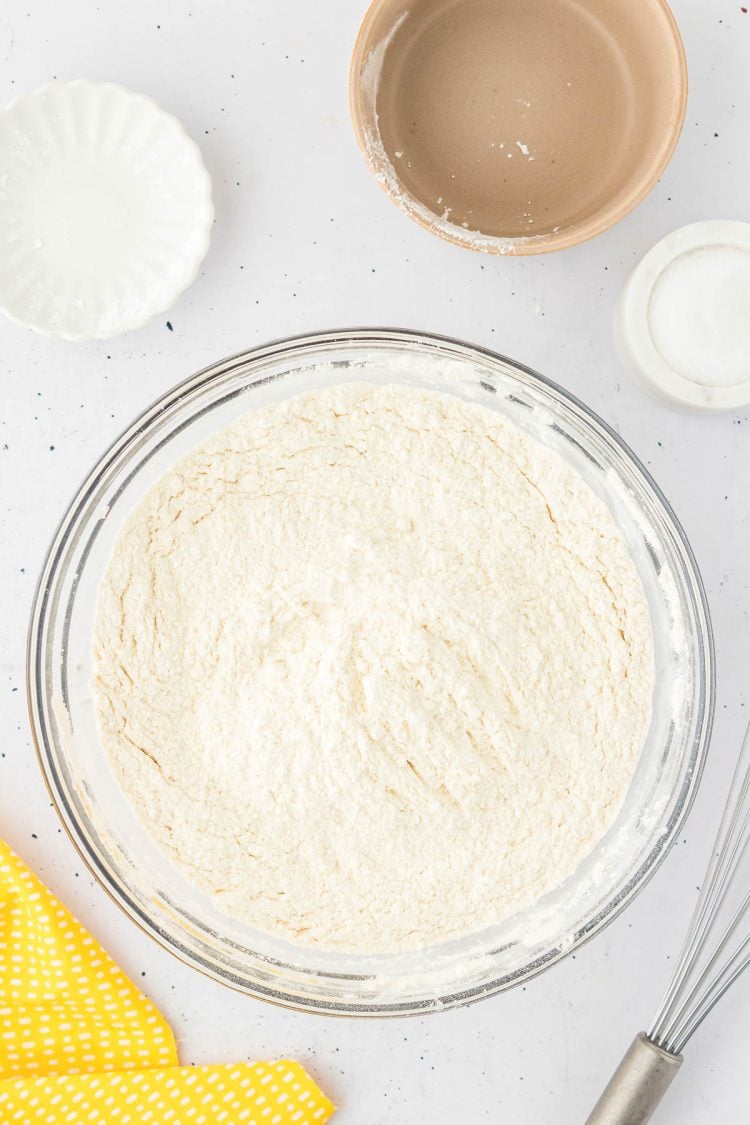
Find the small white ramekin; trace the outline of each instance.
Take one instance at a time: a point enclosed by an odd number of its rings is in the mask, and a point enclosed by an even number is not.
[[[655,345],[649,321],[649,306],[656,283],[670,265],[688,252],[720,246],[737,248],[750,252],[750,224],[738,221],[710,220],[688,225],[676,230],[657,243],[640,261],[625,285],[616,318],[616,338],[623,362],[660,397],[693,409],[712,410],[737,409],[750,404],[750,380],[725,386],[710,385],[688,378],[671,367]]]

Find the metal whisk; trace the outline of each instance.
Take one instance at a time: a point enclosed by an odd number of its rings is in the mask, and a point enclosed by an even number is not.
[[[750,731],[748,727],[700,895],[672,978],[648,1032],[637,1035],[585,1125],[641,1125],[648,1122],[682,1063],[682,1051],[705,1017],[750,963],[750,880],[736,878],[750,841]]]

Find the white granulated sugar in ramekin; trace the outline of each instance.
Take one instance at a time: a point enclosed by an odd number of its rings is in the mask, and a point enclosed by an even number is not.
[[[95,692],[101,740],[124,791],[148,831],[194,884],[211,894],[226,913],[305,945],[362,952],[417,949],[501,921],[564,881],[601,838],[622,806],[648,728],[653,684],[652,636],[646,599],[623,538],[606,506],[560,456],[489,409],[429,390],[361,383],[321,389],[251,413],[189,454],[150,491],[125,524],[100,589],[94,636]]]
[[[655,348],[663,360],[683,378],[705,386],[721,388],[750,381],[750,248],[730,245],[710,245],[694,249],[675,258],[663,271],[654,284],[648,307],[648,322]]]

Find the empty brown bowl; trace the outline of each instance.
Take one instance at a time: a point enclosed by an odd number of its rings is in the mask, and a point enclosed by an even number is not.
[[[354,50],[350,87],[352,114],[357,137],[375,177],[401,210],[432,232],[470,249],[507,254],[533,254],[569,247],[608,229],[639,203],[657,181],[671,157],[683,123],[687,89],[686,64],[678,29],[665,0],[375,0],[366,16]]]

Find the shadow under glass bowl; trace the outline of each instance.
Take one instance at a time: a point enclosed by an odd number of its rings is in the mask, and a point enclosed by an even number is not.
[[[712,635],[704,593],[689,546],[665,499],[638,460],[606,425],[572,396],[534,372],[501,356],[450,339],[398,330],[347,330],[280,341],[221,362],[181,383],[145,411],[99,461],[80,489],[55,536],[40,579],[31,619],[28,655],[28,691],[33,732],[44,776],[64,825],[91,870],[130,918],[171,952],[217,980],[258,997],[301,1010],[360,1016],[404,1015],[465,1004],[523,982],[568,954],[614,918],[655,870],[688,811],[700,774],[710,732],[714,701]],[[414,954],[359,956],[303,949],[223,915],[212,901],[189,883],[150,839],[121,792],[98,741],[91,684],[91,642],[98,585],[125,519],[147,490],[191,448],[244,413],[306,390],[356,380],[411,383],[484,403],[559,452],[605,501],[623,530],[648,598],[655,640],[656,682],[652,722],[630,791],[614,825],[572,877],[536,904],[501,925]]]

